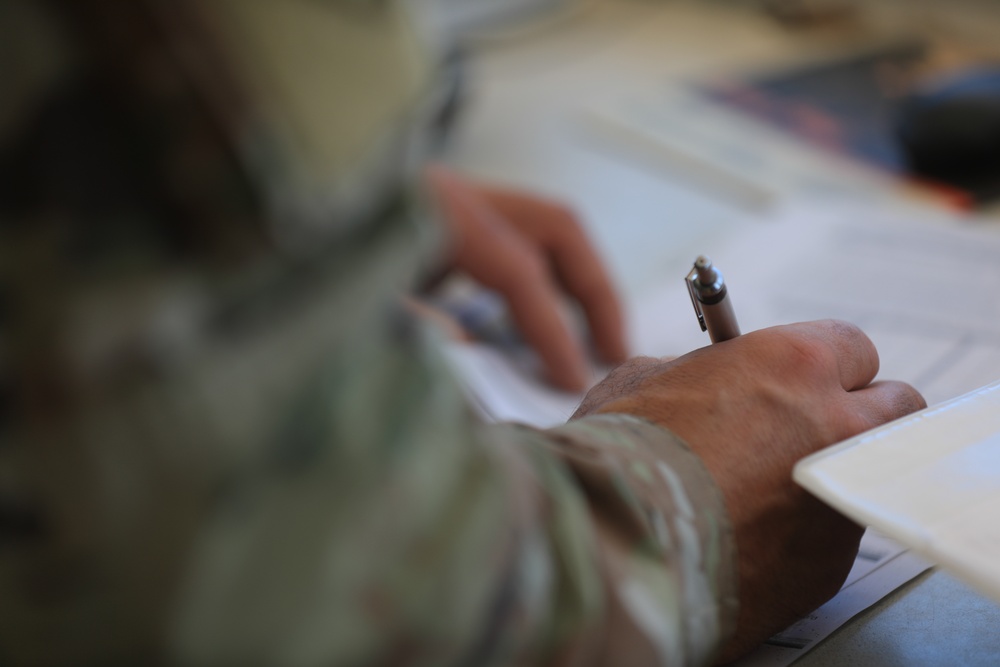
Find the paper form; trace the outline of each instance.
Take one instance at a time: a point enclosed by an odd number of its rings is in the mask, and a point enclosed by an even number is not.
[[[790,211],[779,220],[758,226],[704,249],[725,276],[743,332],[780,324],[824,318],[844,319],[860,326],[876,345],[880,358],[879,379],[904,380],[919,389],[931,405],[1000,379],[1000,231],[994,221],[902,220],[859,210],[848,209],[822,214]],[[707,337],[692,324],[680,330],[677,313],[692,319],[690,301],[681,284],[638,299],[634,309],[636,347],[648,354],[667,354],[707,344]],[[687,268],[678,266],[678,276]]]
[[[535,364],[514,362],[510,356],[488,345],[455,343],[447,345],[446,352],[449,360],[457,371],[459,380],[472,400],[473,405],[487,421],[513,421],[543,428],[557,425],[566,422],[576,409],[582,399],[582,395],[558,391],[539,381]]]

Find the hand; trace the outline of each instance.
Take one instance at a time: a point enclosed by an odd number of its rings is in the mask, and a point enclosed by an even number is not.
[[[574,214],[562,205],[531,195],[473,183],[440,166],[427,169],[427,182],[440,207],[451,236],[450,264],[501,295],[506,301],[515,324],[527,342],[539,354],[550,381],[561,388],[579,391],[587,386],[589,377],[584,347],[562,314],[563,292],[580,302],[597,349],[605,361],[618,364],[627,357],[622,309],[607,273]]]
[[[704,462],[723,493],[735,533],[741,605],[736,635],[722,653],[724,661],[734,659],[833,596],[839,589],[853,564],[862,530],[792,482],[793,463],[818,450],[926,406],[922,397],[910,385],[894,382],[871,383],[878,370],[878,355],[871,341],[855,326],[833,320],[766,329],[698,350],[669,362],[640,358],[624,364],[588,394],[574,418],[593,413],[630,413],[663,425],[685,440]]]

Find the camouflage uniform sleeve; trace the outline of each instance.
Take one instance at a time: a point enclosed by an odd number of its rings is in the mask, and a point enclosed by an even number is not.
[[[267,664],[390,665],[394,667],[462,665],[518,665],[629,666],[707,664],[735,625],[734,548],[721,495],[698,458],[669,431],[627,415],[589,417],[546,432],[515,424],[483,425],[472,419],[440,367],[415,352],[397,330],[391,337],[403,352],[375,344],[357,363],[334,361],[337,374],[320,373],[297,394],[302,397],[289,413],[295,436],[268,440],[270,452],[302,449],[292,470],[271,463],[214,511],[189,552],[170,654],[182,664],[251,664],[265,655]]]
[[[550,525],[549,537],[557,553],[577,553],[563,562],[579,564],[580,569],[566,568],[559,579],[559,588],[582,592],[599,580],[601,590],[591,592],[602,603],[559,651],[574,656],[567,664],[647,665],[704,665],[734,628],[736,609],[733,542],[721,494],[699,459],[674,434],[638,418],[625,415],[591,416],[542,433],[523,427],[512,427],[528,445],[554,457],[560,469],[540,482],[548,497],[543,506],[564,509],[577,503],[583,505],[587,524],[576,533]],[[559,638],[558,623],[553,636]],[[597,660],[582,656],[603,656]]]

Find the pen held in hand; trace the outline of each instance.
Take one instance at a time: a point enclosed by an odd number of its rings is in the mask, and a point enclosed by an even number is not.
[[[728,290],[721,273],[713,264],[710,258],[703,255],[697,258],[692,269],[685,278],[696,315],[703,331],[707,330],[713,343],[717,343],[739,336],[741,332],[728,294]]]

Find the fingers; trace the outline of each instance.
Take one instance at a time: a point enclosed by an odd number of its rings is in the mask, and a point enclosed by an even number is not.
[[[860,390],[853,391],[849,395],[858,412],[868,422],[857,428],[858,432],[879,426],[927,407],[926,401],[916,389],[906,383],[894,381],[878,381]]]
[[[617,363],[627,359],[626,338],[622,308],[607,272],[576,218],[567,208],[539,197],[471,183],[442,167],[429,167],[426,173],[428,182],[436,193],[452,232],[455,265],[486,286],[498,291],[506,300],[515,323],[528,344],[538,353],[552,382],[561,388],[581,390],[589,382],[584,350],[564,317],[561,305],[563,289],[580,303],[599,355],[608,362]]]
[[[555,266],[569,294],[576,298],[582,307],[597,348],[603,359],[608,362],[614,363],[623,361],[627,356],[624,321],[621,305],[608,277],[604,271],[600,261],[578,226],[565,226],[564,240],[551,248]]]
[[[435,171],[430,174],[453,232],[455,263],[477,281],[501,294],[505,300],[515,324],[527,343],[539,355],[550,381],[558,387],[573,391],[585,389],[589,378],[584,352],[563,315],[560,293],[543,253],[527,241],[462,181],[445,172]]]
[[[560,295],[546,267],[539,261],[524,258],[528,251],[508,248],[510,265],[515,270],[496,277],[492,285],[505,295],[514,322],[526,341],[536,352],[542,360],[549,378],[556,386],[573,391],[581,391],[588,383],[588,374],[583,350],[562,314]],[[488,278],[480,278],[483,283],[489,285]]]
[[[476,186],[488,199],[491,206],[522,233],[534,240],[547,254],[558,277],[567,293],[579,302],[587,318],[589,327],[599,353],[608,362],[619,363],[628,358],[624,320],[621,304],[603,264],[572,211],[563,206],[532,195],[482,186]]]
[[[800,358],[810,361],[818,360],[821,365],[831,352],[836,364],[840,383],[844,390],[851,391],[867,386],[877,375],[879,367],[878,353],[872,341],[856,326],[850,323],[838,320],[824,320],[813,322],[791,325],[785,328],[796,336],[789,340],[789,352],[798,354]]]
[[[863,388],[873,381],[879,370],[879,359],[877,351],[872,341],[860,328],[853,324],[838,320],[828,320],[823,322],[829,343],[835,350],[839,364],[841,386],[848,391]]]

